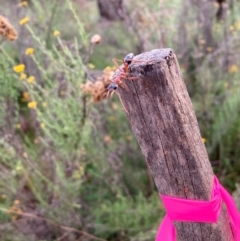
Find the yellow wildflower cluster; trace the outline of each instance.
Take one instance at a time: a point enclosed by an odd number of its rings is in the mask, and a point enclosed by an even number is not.
[[[234,25],[229,26],[229,30],[233,32],[234,31],[240,30],[240,21],[238,21],[233,24]]]
[[[13,69],[16,73],[23,73],[25,69],[25,65],[24,64],[21,64],[14,66]]]
[[[19,80],[23,80],[27,78],[27,75],[25,73],[21,73],[19,78],[21,79]]]
[[[28,92],[24,91],[22,94],[22,99],[20,99],[24,102],[28,102],[32,99],[31,98]]]
[[[5,202],[7,196],[5,194],[1,194],[3,195],[0,195],[0,203]]]
[[[7,39],[11,41],[15,40],[17,37],[17,32],[13,26],[11,25],[7,19],[0,15],[0,35]]]
[[[113,110],[115,111],[119,108],[117,104],[113,102],[112,105],[111,105]]]
[[[15,169],[15,170],[18,174],[22,174],[24,172],[24,168],[21,162],[17,162]]]
[[[201,139],[203,143],[206,143],[207,140],[205,140],[207,139],[202,137]]]
[[[19,122],[17,125],[16,123],[16,128],[19,129],[21,129],[21,124]]]
[[[34,53],[34,49],[32,48],[27,48],[25,52],[26,55],[30,55]]]
[[[33,76],[29,76],[27,79],[27,75],[28,74],[24,73],[25,69],[25,65],[24,64],[20,64],[13,67],[14,72],[18,73],[20,74],[19,79],[22,80],[27,80],[28,84],[29,82],[30,84],[35,82],[35,77]]]
[[[22,7],[23,6],[28,6],[28,2],[27,1],[23,1],[19,3],[18,6]]]
[[[28,103],[28,107],[32,109],[36,109],[37,107],[37,102],[36,101],[32,101]]]
[[[234,25],[237,30],[240,30],[240,20],[236,22],[235,23]]]
[[[207,52],[212,52],[213,51],[212,47],[208,47],[206,48]]]
[[[24,73],[25,69],[25,65],[24,64],[20,64],[13,67],[14,72],[18,73],[20,74],[19,79],[21,80],[25,80],[26,78],[28,83],[33,83],[35,81],[35,77],[33,76],[29,76],[27,79],[27,74]]]
[[[237,65],[231,65],[230,67],[229,65],[228,72],[230,73],[234,73],[238,72],[238,68]]]
[[[42,105],[43,107],[47,107],[47,102],[43,102]]]
[[[14,200],[13,205],[8,209],[7,213],[10,215],[11,215],[13,221],[18,219],[19,217],[22,213],[22,211],[20,207],[20,201],[18,200]]]
[[[54,37],[55,36],[59,36],[60,35],[60,31],[56,30],[53,32]]]
[[[82,85],[81,86],[82,91],[87,94],[90,94],[92,97],[92,101],[94,102],[98,102],[106,98],[107,98],[107,88],[111,82],[112,76],[113,78],[114,70],[117,68],[113,67],[109,67],[109,66],[104,69],[103,73],[100,77],[99,76],[95,82],[88,81],[88,82]]]
[[[126,141],[131,142],[133,138],[131,135],[128,135],[125,137]]]
[[[72,175],[72,179],[78,180],[84,177],[85,171],[85,166],[81,165],[81,166],[76,167]]]
[[[35,81],[35,77],[33,76],[29,76],[27,80],[29,83],[33,83]]]
[[[29,18],[27,17],[25,17],[18,22],[20,23],[18,24],[23,25],[29,22]]]

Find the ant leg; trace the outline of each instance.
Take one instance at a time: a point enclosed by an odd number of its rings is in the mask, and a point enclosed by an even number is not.
[[[117,62],[117,61],[121,61],[123,64],[123,61],[113,58],[112,60],[115,66],[119,69],[121,69],[118,63]]]
[[[129,114],[124,106],[123,106],[122,110],[126,113],[127,116],[129,116]]]
[[[121,62],[121,64],[124,62],[123,59],[120,59],[114,58],[115,61]]]
[[[113,82],[115,82],[119,85],[117,86],[123,86],[128,87],[126,85],[122,80],[128,79],[127,78],[127,77],[125,73],[124,72],[122,73],[118,76],[118,79]]]
[[[112,97],[114,93],[114,92],[113,90],[110,94],[110,97]]]
[[[127,79],[131,80],[135,80],[141,78],[139,77],[127,77]]]
[[[129,114],[124,105],[123,104],[122,100],[120,99],[122,98],[119,98],[122,106],[122,110],[125,112],[128,117],[129,115]]]

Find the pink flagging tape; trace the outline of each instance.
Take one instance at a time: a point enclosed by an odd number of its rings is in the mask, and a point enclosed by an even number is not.
[[[219,182],[216,176],[214,176],[214,183],[212,192],[212,196],[210,201],[203,201],[191,200],[176,198],[160,195],[166,210],[166,214],[161,223],[159,227],[157,235],[155,241],[177,241],[177,236],[173,221],[186,222],[197,222],[216,223],[218,219],[221,210],[222,200],[226,205],[230,219],[231,224],[234,235],[235,241],[240,241],[240,215],[233,199],[230,195]]]

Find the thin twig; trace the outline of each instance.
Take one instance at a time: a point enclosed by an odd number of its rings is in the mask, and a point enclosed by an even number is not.
[[[9,210],[4,208],[0,208],[0,211],[7,213],[17,214],[24,217],[37,219],[38,220],[43,220],[51,224],[59,227],[64,230],[68,232],[73,232],[84,235],[85,236],[91,239],[93,239],[101,241],[107,241],[107,240],[99,238],[84,231],[81,231],[77,229],[62,225],[60,225],[57,223],[49,219],[36,216],[36,215],[25,213],[20,212],[12,210]]]

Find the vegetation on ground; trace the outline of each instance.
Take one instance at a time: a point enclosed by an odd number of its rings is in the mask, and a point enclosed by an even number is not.
[[[164,214],[164,211],[150,173],[117,96],[107,98],[106,89],[116,68],[111,61],[112,57],[120,59],[132,51],[136,54],[156,48],[170,47],[176,53],[184,79],[195,109],[202,135],[215,173],[230,192],[235,191],[234,196],[240,206],[239,189],[240,175],[240,111],[239,78],[240,58],[238,53],[240,40],[240,10],[237,4],[221,4],[216,1],[204,1],[184,0],[125,1],[121,19],[111,21],[100,16],[97,1],[78,0],[26,1],[8,1],[0,0],[0,102],[0,239],[4,241],[47,240],[70,241],[74,240],[149,241],[154,240],[158,226]]]

